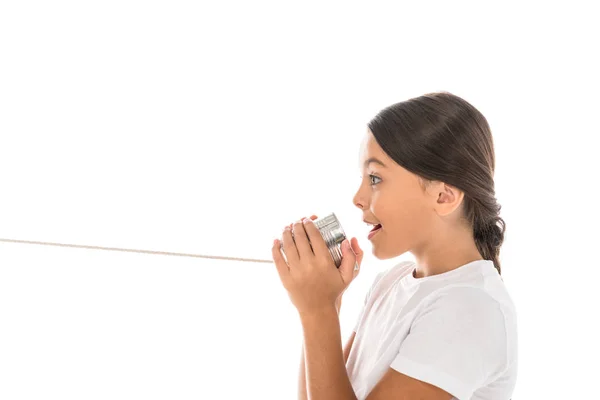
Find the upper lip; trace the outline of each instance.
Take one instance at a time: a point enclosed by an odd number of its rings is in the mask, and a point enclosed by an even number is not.
[[[365,219],[363,219],[364,222],[368,224],[375,225],[379,225],[379,223],[377,223],[371,222]]]

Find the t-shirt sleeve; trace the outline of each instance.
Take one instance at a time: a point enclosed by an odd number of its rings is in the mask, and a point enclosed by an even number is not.
[[[506,367],[507,357],[507,339],[504,315],[497,301],[479,288],[465,287],[455,287],[442,290],[434,295],[416,316],[407,335],[390,367],[401,373],[431,384],[444,390],[460,400],[470,399],[474,391],[485,384],[491,376],[500,372]]]

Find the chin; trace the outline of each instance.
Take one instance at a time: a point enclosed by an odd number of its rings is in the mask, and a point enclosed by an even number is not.
[[[407,250],[391,249],[387,249],[381,248],[377,246],[373,246],[372,249],[372,253],[377,259],[381,260],[385,260],[394,258],[399,256],[405,253],[406,251]]]
[[[409,249],[402,246],[402,247],[397,245],[393,247],[372,244],[372,253],[377,259],[381,260],[385,260],[395,258],[400,256],[409,251]]]

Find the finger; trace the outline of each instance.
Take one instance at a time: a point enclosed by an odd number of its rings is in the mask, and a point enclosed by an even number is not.
[[[354,277],[356,277],[359,273],[362,262],[364,256],[364,252],[363,251],[360,247],[356,238],[352,238],[350,241],[350,247],[356,257],[356,261],[354,269]]]
[[[313,215],[309,218],[314,221],[314,220],[318,218],[316,215]],[[292,222],[289,226],[290,226],[290,229],[293,225],[293,224]],[[300,218],[300,222],[301,221],[305,218],[303,217],[304,218]]]
[[[288,266],[282,255],[279,240],[275,239],[272,249],[272,257],[278,273],[283,284],[285,285],[287,281],[290,271]]]
[[[352,238],[350,242],[352,251],[353,251],[356,257],[356,261],[354,269],[354,277],[355,279],[357,275],[358,276],[364,255],[363,251],[359,246],[357,238]]]
[[[316,215],[313,215],[309,218],[312,220],[314,220],[318,218]],[[314,254],[312,246],[309,241],[309,244],[311,251]],[[289,224],[290,229],[292,229],[294,223],[290,223],[292,224]],[[304,217],[300,219],[301,222],[304,218]],[[295,240],[294,235],[292,235],[292,236]]]
[[[301,220],[294,223],[293,226],[294,237],[296,245],[300,260],[305,260],[310,259],[314,256],[313,251],[309,242],[302,220]]]
[[[364,251],[360,248],[357,238],[352,238],[350,242],[351,246],[351,247],[357,258],[357,262],[359,267],[361,266],[364,255]]]
[[[317,219],[318,217],[316,215],[312,215],[310,218],[313,220]],[[291,230],[292,228],[294,223],[290,223],[288,226]],[[279,241],[281,248],[283,248],[283,241],[281,240]],[[301,220],[305,219],[303,218],[299,219]],[[292,237],[293,238],[294,238],[293,234]],[[312,250],[312,247],[311,248]]]
[[[355,266],[357,261],[357,257],[354,253],[351,248],[350,242],[346,238],[342,243],[341,250],[342,248],[342,261],[339,270],[343,281],[347,286],[353,280],[356,275]]]
[[[282,235],[283,249],[289,265],[297,262],[299,258],[299,255],[295,244],[292,235],[290,227],[286,226],[284,230]]]
[[[325,256],[330,257],[330,254],[326,244],[320,232],[312,220],[304,219],[304,228],[311,244],[313,249],[313,253],[318,257],[321,256],[321,257]]]

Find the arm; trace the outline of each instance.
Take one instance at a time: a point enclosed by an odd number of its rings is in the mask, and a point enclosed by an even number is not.
[[[304,342],[302,346],[301,356],[301,360],[299,373],[298,388],[298,400],[308,400],[307,388],[306,383],[305,365]]]
[[[299,378],[298,387],[298,400],[308,400],[307,388],[306,381],[306,373],[304,348],[303,344],[301,354],[301,361]],[[351,348],[353,344],[356,332],[352,332],[352,333],[345,346],[343,351],[344,355],[344,363],[346,363],[348,359]]]
[[[339,399],[348,400],[357,399],[348,377],[344,361],[344,352],[342,348],[339,318],[336,307],[322,309],[318,312],[300,315],[304,334],[304,345],[306,369],[306,387],[310,400],[318,400],[323,399],[332,400]]]
[[[304,344],[303,342],[301,353],[301,360],[299,373],[298,388],[298,400],[308,400],[307,388],[306,381],[306,369],[304,348]],[[356,333],[353,331],[345,346],[343,351],[344,357],[344,363],[347,361]],[[341,307],[341,296],[336,304],[337,314],[339,315]]]

